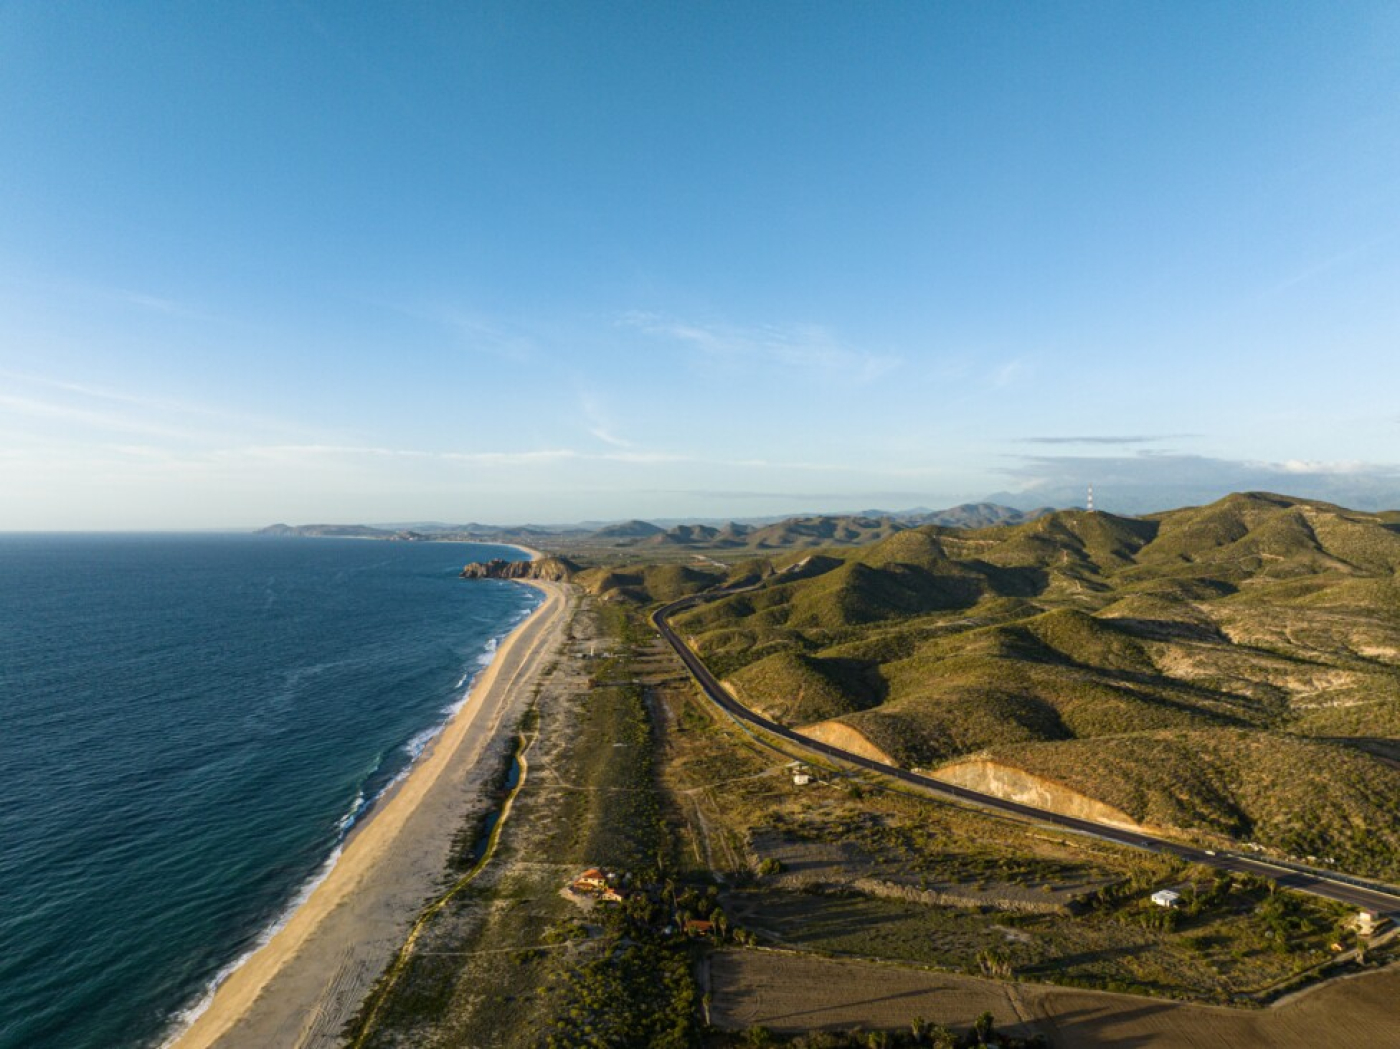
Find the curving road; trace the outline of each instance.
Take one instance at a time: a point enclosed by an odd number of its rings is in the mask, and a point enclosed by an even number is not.
[[[1400,913],[1400,892],[1357,883],[1344,876],[1296,868],[1240,855],[1204,850],[1163,839],[1014,802],[944,782],[865,757],[804,736],[743,706],[720,684],[697,655],[668,624],[670,615],[737,591],[732,590],[691,596],[662,606],[651,616],[654,627],[676,652],[706,696],[730,716],[809,753],[816,753],[884,776],[943,798],[1024,820],[1055,826],[1148,851],[1173,855],[1190,862],[1263,876],[1284,887],[1390,916]]]

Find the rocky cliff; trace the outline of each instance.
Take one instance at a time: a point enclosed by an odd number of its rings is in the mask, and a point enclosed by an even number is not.
[[[562,557],[547,556],[527,561],[508,561],[497,559],[482,563],[473,563],[466,565],[461,574],[461,578],[524,579],[535,579],[551,581],[567,581],[580,570],[580,566]]]
[[[927,773],[933,778],[1008,800],[1133,831],[1148,833],[1163,833],[1162,829],[1144,826],[1119,809],[1075,791],[1059,783],[1028,773],[1021,769],[984,759],[973,759],[950,763]]]
[[[869,759],[891,765],[899,765],[898,761],[872,742],[857,730],[838,720],[832,719],[794,729],[801,735],[843,749]]]

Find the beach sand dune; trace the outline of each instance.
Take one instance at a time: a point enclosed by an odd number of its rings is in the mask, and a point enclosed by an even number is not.
[[[532,684],[564,640],[570,594],[568,585],[530,581],[546,595],[543,604],[499,645],[495,658],[474,683],[471,696],[405,778],[349,838],[336,865],[276,934],[219,986],[206,1010],[168,1046],[174,1049],[330,1049],[340,1044],[340,1032],[404,939],[414,917],[442,882],[451,842],[493,766],[487,754],[504,748],[504,739],[528,704]]]

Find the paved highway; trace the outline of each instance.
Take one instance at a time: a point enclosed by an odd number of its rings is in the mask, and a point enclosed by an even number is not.
[[[679,656],[708,698],[731,716],[807,752],[816,753],[884,776],[938,796],[1017,818],[1056,826],[1143,850],[1173,855],[1188,861],[1227,870],[1250,873],[1269,878],[1281,886],[1384,914],[1400,914],[1400,888],[1392,892],[1350,882],[1345,875],[1335,876],[1287,868],[1260,859],[1199,849],[1159,838],[1014,802],[930,778],[805,737],[741,705],[724,689],[693,650],[674,632],[667,619],[678,612],[737,590],[696,595],[666,605],[652,614],[653,625]]]

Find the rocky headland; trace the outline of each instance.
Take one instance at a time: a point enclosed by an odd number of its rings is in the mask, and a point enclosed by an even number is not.
[[[527,579],[566,582],[581,569],[579,565],[565,558],[556,556],[544,556],[534,560],[522,561],[510,561],[495,559],[485,562],[476,562],[466,565],[461,573],[461,578],[474,579],[482,578],[499,579]]]

